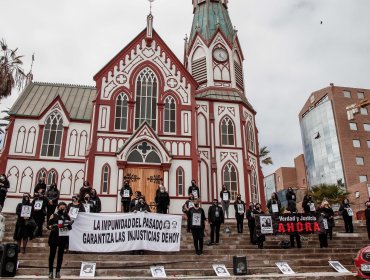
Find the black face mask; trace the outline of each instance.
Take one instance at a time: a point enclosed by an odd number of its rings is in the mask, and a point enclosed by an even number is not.
[[[59,209],[61,210],[58,210],[59,215],[60,214],[64,214],[65,210],[63,209]]]
[[[367,208],[370,209],[370,205],[368,205]]]
[[[199,203],[195,203],[194,205],[195,207],[199,207]]]
[[[29,198],[27,197],[23,197],[22,202],[23,204],[28,203],[29,203]]]
[[[195,182],[192,182],[192,186],[195,187],[196,186]]]

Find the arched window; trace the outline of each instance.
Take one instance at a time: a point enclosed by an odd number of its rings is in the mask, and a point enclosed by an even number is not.
[[[234,165],[230,162],[229,162],[224,166],[223,173],[223,181],[229,191],[230,191],[231,195],[231,200],[235,200],[236,196],[238,192],[238,176],[237,171]]]
[[[179,196],[183,196],[184,194],[184,171],[182,167],[179,167],[177,170],[177,183],[178,191],[177,191]]]
[[[249,123],[248,122],[247,129],[248,145],[248,149],[253,152],[255,152],[255,144],[254,131],[251,124]]]
[[[50,185],[53,183],[57,184],[58,174],[56,170],[54,169],[53,169],[49,171],[47,175],[47,184]]]
[[[118,130],[127,130],[128,109],[128,98],[126,94],[120,93],[117,98],[116,100],[116,104],[115,123],[115,129]]]
[[[139,75],[137,79],[136,85],[136,89],[135,126],[135,130],[145,121],[149,121],[148,122],[154,130],[156,130],[157,110],[157,79],[153,71],[149,68],[145,68]]]
[[[234,125],[232,121],[229,117],[225,117],[221,122],[221,137],[222,145],[235,145],[235,144]]]
[[[19,128],[17,135],[17,137],[15,149],[15,153],[22,153],[23,151],[25,138],[26,134],[26,130],[24,126],[23,126]]]
[[[159,154],[153,146],[149,143],[144,141],[133,147],[133,148],[130,152],[127,158],[127,162],[136,163],[152,163],[159,164],[161,163],[161,159]]]
[[[105,164],[102,169],[102,193],[109,193],[110,175],[110,168],[108,164]]]
[[[164,132],[167,133],[175,133],[176,131],[176,105],[175,101],[173,97],[169,96],[170,97],[167,97],[165,101],[164,116]]]
[[[58,111],[54,111],[54,112],[50,114],[46,120],[45,125],[43,139],[42,147],[41,156],[56,157],[60,157],[60,151],[62,139],[63,127],[63,121],[62,117]]]
[[[36,185],[39,181],[41,177],[42,179],[42,176],[45,180],[46,183],[47,177],[47,173],[46,169],[42,168],[42,169],[38,171],[36,178]]]
[[[258,198],[257,183],[257,176],[255,171],[254,168],[253,168],[251,172],[251,191],[252,201],[253,203],[257,203],[258,202]]]

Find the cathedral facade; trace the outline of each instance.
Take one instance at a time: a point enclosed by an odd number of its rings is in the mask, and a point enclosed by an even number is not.
[[[205,206],[218,196],[223,184],[231,191],[231,202],[239,192],[245,202],[264,202],[263,179],[259,159],[258,133],[255,120],[256,113],[246,97],[244,80],[243,53],[235,30],[229,17],[227,0],[193,0],[194,18],[190,36],[186,39],[184,49],[184,62],[180,61],[153,28],[153,16],[149,14],[146,28],[123,49],[94,76],[96,87],[33,82],[29,83],[11,109],[5,144],[0,155],[0,172],[6,174],[10,182],[10,187],[5,205],[5,211],[13,212],[23,193],[31,192],[40,177],[45,177],[47,184],[56,183],[61,195],[61,200],[69,200],[73,194],[77,193],[85,180],[96,189],[102,201],[102,212],[115,212],[121,210],[119,192],[124,180],[129,180],[134,191],[139,190],[145,195],[147,202],[153,204],[156,190],[159,184],[163,184],[167,189],[171,198],[170,213],[181,213],[181,207],[188,196],[187,190],[193,178],[200,188],[201,201]]]

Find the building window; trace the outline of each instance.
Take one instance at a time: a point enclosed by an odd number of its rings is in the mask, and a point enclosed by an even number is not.
[[[364,124],[364,130],[366,131],[370,131],[370,124]]]
[[[282,181],[281,180],[281,177],[279,175],[278,177],[278,182]]]
[[[351,98],[351,92],[349,91],[343,91],[343,94],[345,98]]]
[[[357,92],[358,99],[364,99],[364,92]]]
[[[102,171],[102,193],[107,193],[109,192],[110,174],[110,168],[108,164],[107,164],[103,166]]]
[[[49,185],[53,184],[53,183],[57,184],[57,180],[58,176],[57,172],[54,170],[52,170],[48,172],[47,179],[46,183]]]
[[[368,115],[368,109],[366,108],[360,108],[360,111],[361,115]]]
[[[235,145],[234,126],[234,125],[232,121],[229,117],[225,117],[221,122],[221,133],[222,145]]]
[[[175,101],[173,97],[169,96],[170,97],[167,97],[165,101],[164,116],[164,132],[167,133],[175,133],[176,131],[176,105]]]
[[[257,176],[255,170],[253,169],[251,173],[251,191],[252,201],[253,203],[257,203],[258,202],[258,198],[257,183]]]
[[[367,176],[366,175],[363,175],[359,176],[359,179],[360,183],[365,182],[367,182]]]
[[[128,109],[128,98],[126,94],[120,93],[117,98],[116,100],[116,104],[115,123],[115,129],[118,130],[127,130]]]
[[[58,111],[54,111],[54,112],[50,114],[48,118],[46,119],[45,124],[43,136],[43,141],[41,153],[41,156],[54,157],[60,157],[60,151],[62,138],[63,128],[63,121],[62,117]]]
[[[350,130],[356,131],[357,129],[357,124],[355,123],[350,122],[349,124],[350,128]]]
[[[230,162],[228,162],[225,166],[223,170],[223,180],[225,185],[230,192],[231,196],[231,200],[235,200],[236,196],[238,192],[238,178],[235,166]]]
[[[180,166],[177,170],[177,178],[178,194],[179,196],[183,196],[184,194],[184,171]]]
[[[370,140],[367,140],[367,147],[370,148]]]
[[[356,139],[351,140],[353,141],[353,147],[358,148],[362,147],[361,146],[360,140]]]
[[[255,144],[254,131],[252,127],[251,123],[248,123],[247,128],[248,145],[248,149],[253,152],[255,152]]]
[[[145,68],[139,75],[137,79],[136,86],[136,96],[135,129],[137,129],[144,121],[148,121],[149,125],[156,131],[157,111],[157,79],[153,71],[149,68]]]
[[[359,165],[364,165],[364,158],[362,157],[356,157],[356,164]]]

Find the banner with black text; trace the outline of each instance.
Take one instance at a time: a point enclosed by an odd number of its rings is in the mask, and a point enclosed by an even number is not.
[[[69,250],[73,251],[88,252],[105,252],[103,253],[137,250],[166,251],[180,251],[181,231],[181,216],[138,212],[136,213],[111,213],[107,214],[103,213],[79,213],[75,221],[69,234]]]

